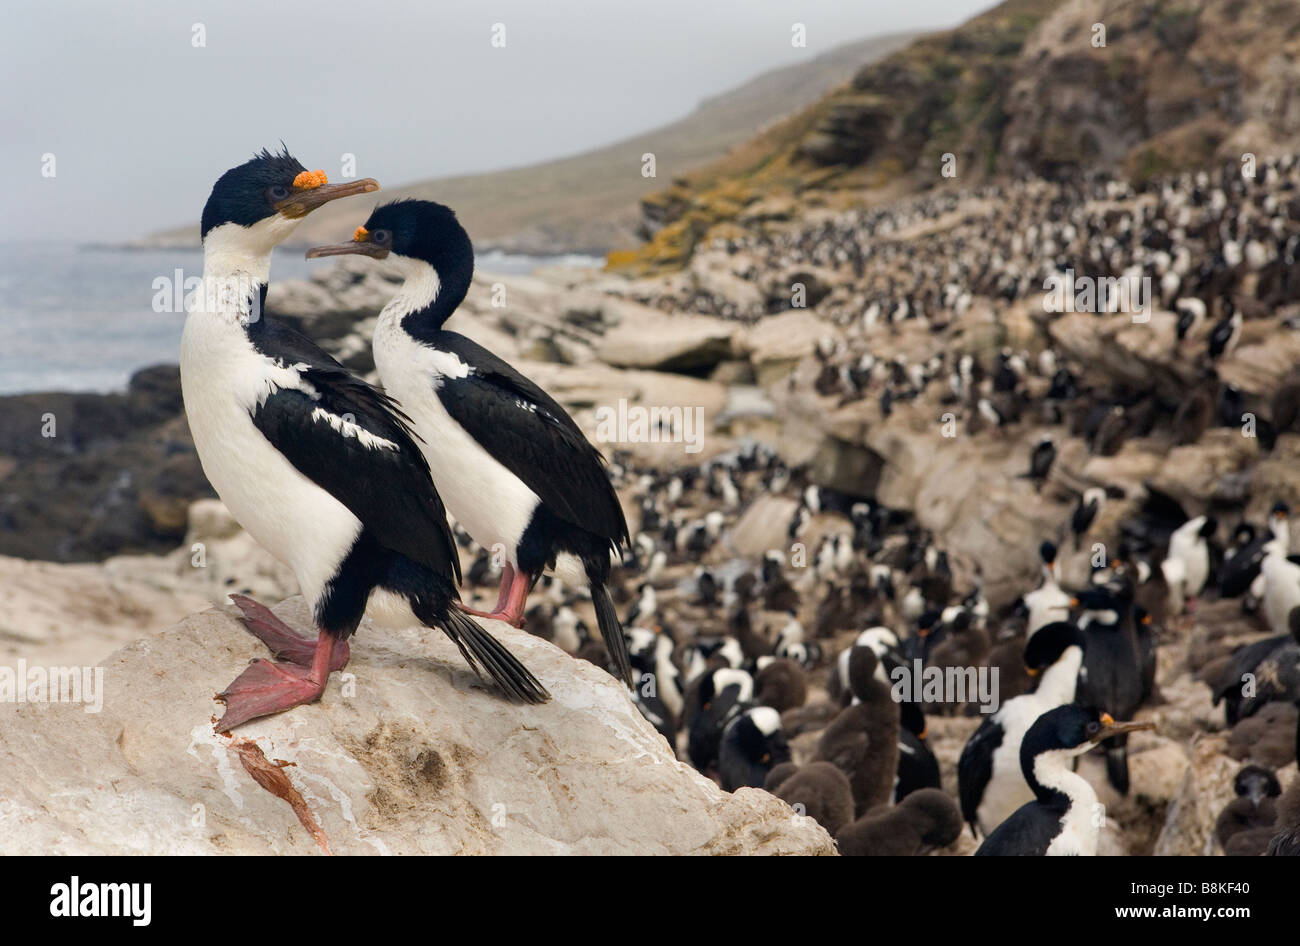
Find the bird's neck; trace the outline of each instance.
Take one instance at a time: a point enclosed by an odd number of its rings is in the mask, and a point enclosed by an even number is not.
[[[1277,548],[1284,557],[1289,553],[1289,524],[1285,519],[1274,523],[1272,528],[1273,542]]]
[[[1078,675],[1081,667],[1083,654],[1082,649],[1075,646],[1067,647],[1059,659],[1043,672],[1042,679],[1036,692],[1041,697],[1051,702],[1055,706],[1074,702]]]
[[[404,272],[405,278],[401,288],[385,309],[383,315],[385,319],[396,319],[408,334],[417,339],[429,340],[443,330],[444,325],[465,298],[472,280],[473,264],[471,255],[467,260],[446,266],[441,271],[422,261],[413,261],[400,267]]]
[[[204,267],[204,276],[218,278],[245,277],[262,285],[268,285],[272,251],[275,244],[259,232],[253,232],[232,224],[226,224],[210,230],[203,239]]]
[[[271,256],[270,251],[250,250],[246,244],[230,239],[219,229],[209,233],[204,242],[204,264],[202,286],[188,299],[189,312],[214,315],[247,325],[260,321],[268,288]]]
[[[1038,801],[1059,810],[1071,808],[1080,811],[1089,811],[1097,802],[1097,797],[1091,785],[1071,768],[1072,753],[1065,750],[1054,750],[1041,753],[1033,758],[1031,767],[1022,766],[1026,778]]]

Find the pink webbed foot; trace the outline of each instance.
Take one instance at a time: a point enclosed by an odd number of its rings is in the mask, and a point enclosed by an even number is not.
[[[322,631],[313,650],[313,655],[308,666],[291,663],[279,663],[256,659],[217,697],[227,705],[224,714],[215,726],[216,732],[226,732],[250,720],[280,712],[302,704],[314,702],[323,694],[339,643],[331,634]]]
[[[268,608],[245,595],[231,594],[230,599],[241,610],[246,628],[266,645],[276,659],[301,666],[310,666],[317,652],[317,642],[299,633],[284,622]],[[330,671],[342,670],[350,658],[350,649],[347,641],[339,641],[334,644]]]

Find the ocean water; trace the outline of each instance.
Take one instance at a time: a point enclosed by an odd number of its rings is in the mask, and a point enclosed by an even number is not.
[[[181,299],[185,280],[202,275],[202,261],[200,249],[129,250],[68,245],[0,242],[0,394],[55,390],[105,392],[122,389],[133,372],[147,365],[176,362],[184,315]],[[480,257],[479,268],[487,273],[526,273],[540,265],[591,265],[600,263],[587,257],[536,257],[488,252]],[[277,250],[272,263],[272,279],[306,278],[323,263],[303,259],[302,250]]]

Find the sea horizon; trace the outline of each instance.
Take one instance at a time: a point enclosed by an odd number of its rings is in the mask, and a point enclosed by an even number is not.
[[[0,396],[44,392],[110,393],[123,390],[134,372],[151,365],[177,363],[184,314],[173,300],[176,294],[159,288],[160,279],[173,286],[178,269],[184,278],[201,274],[202,256],[200,246],[148,247],[66,241],[0,241]],[[480,253],[476,267],[483,272],[510,275],[525,274],[540,266],[586,267],[603,263],[599,258],[573,254],[538,256],[490,250]],[[271,273],[274,280],[306,279],[323,268],[320,263],[303,258],[302,247],[281,247],[273,254]]]

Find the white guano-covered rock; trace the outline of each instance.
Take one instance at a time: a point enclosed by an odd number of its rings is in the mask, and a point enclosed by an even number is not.
[[[93,714],[74,704],[0,704],[0,853],[315,854],[327,848],[336,854],[831,854],[835,848],[824,830],[760,789],[728,794],[678,760],[609,675],[526,633],[496,623],[492,629],[549,688],[554,700],[539,707],[512,705],[473,675],[452,643],[436,630],[415,628],[393,631],[362,623],[347,674],[333,674],[322,702],[245,725],[230,738],[214,735],[211,720],[221,711],[212,696],[265,650],[243,628],[230,609],[196,613],[158,636],[129,644],[104,661],[103,710]],[[309,626],[302,598],[292,598],[276,611],[297,627]]]

